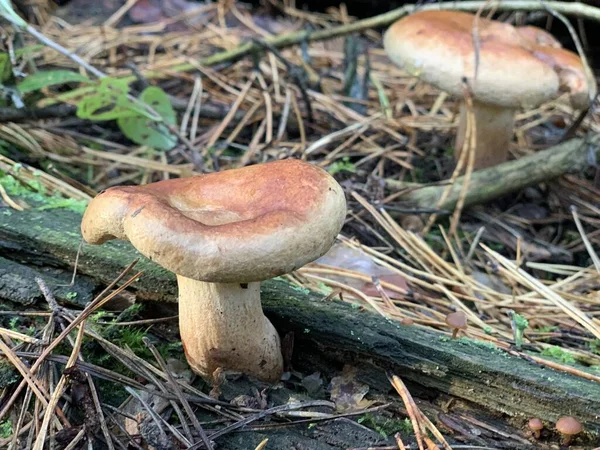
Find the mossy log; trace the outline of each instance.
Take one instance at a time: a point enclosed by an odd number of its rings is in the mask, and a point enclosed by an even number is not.
[[[464,207],[476,204],[482,204],[533,185],[553,180],[567,173],[573,173],[581,170],[590,165],[590,160],[600,157],[600,148],[597,143],[577,138],[527,156],[492,167],[480,170],[472,173],[464,199]],[[410,188],[399,200],[419,208],[426,208],[437,207],[443,210],[453,211],[460,197],[465,180],[464,176],[456,179],[450,191],[440,204],[441,199],[448,187],[447,183],[443,182],[437,185],[431,185],[421,186],[390,179],[385,179],[386,187],[393,190],[399,190]]]
[[[390,371],[433,392],[445,393],[512,416],[527,418],[535,416],[551,422],[565,414],[573,415],[584,421],[588,430],[600,433],[600,384],[539,366],[494,348],[471,341],[446,339],[432,331],[403,326],[366,311],[359,311],[340,301],[324,301],[322,296],[293,286],[281,280],[271,280],[263,283],[263,309],[282,335],[294,331],[295,339],[293,365],[300,367],[334,372],[346,364],[355,364],[362,379],[372,386],[389,390],[385,372]],[[81,239],[79,230],[80,214],[67,210],[29,210],[21,212],[4,209],[0,214],[0,255],[16,264],[28,266],[32,271],[71,271]],[[89,291],[89,283],[96,283],[97,290],[115,278],[127,265],[140,256],[128,242],[113,241],[100,246],[84,245],[77,269],[85,285],[78,285],[71,290]],[[135,268],[145,272],[132,289],[139,300],[176,302],[176,288],[175,276],[142,257]]]

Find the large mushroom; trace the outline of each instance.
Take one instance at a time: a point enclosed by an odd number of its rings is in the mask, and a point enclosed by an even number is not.
[[[583,64],[577,55],[561,48],[559,42],[548,33],[534,27],[514,27],[508,24],[481,18],[475,23],[475,15],[463,12],[431,10],[418,12],[401,19],[388,29],[384,37],[384,47],[389,58],[409,73],[436,87],[460,98],[464,96],[464,79],[468,83],[473,102],[472,110],[475,118],[475,169],[493,166],[506,160],[513,133],[515,112],[521,108],[532,108],[559,96],[562,91],[570,92],[572,105],[578,109],[584,109],[588,102],[588,85]],[[465,101],[461,101],[455,154],[458,159],[466,137],[467,111]],[[477,29],[477,41],[473,38]]]
[[[177,275],[179,291],[179,319],[181,339],[188,362],[193,370],[209,381],[217,368],[245,373],[266,381],[277,381],[281,375],[283,363],[277,331],[263,313],[260,296],[260,281],[291,272],[323,255],[332,245],[342,227],[346,212],[345,196],[339,184],[326,172],[310,164],[296,160],[283,160],[213,174],[158,182],[142,186],[109,188],[91,201],[84,215],[81,228],[85,241],[92,244],[101,244],[112,239],[129,240],[140,253]]]

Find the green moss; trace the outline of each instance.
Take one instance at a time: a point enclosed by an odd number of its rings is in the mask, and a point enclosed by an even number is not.
[[[24,184],[11,175],[4,173],[0,175],[0,183],[10,196],[20,197],[27,201],[35,204],[38,210],[59,209],[67,209],[82,213],[84,212],[87,206],[87,201],[79,200],[69,198],[65,198],[57,194],[49,195],[40,181],[36,180],[32,181],[27,184]]]
[[[407,418],[403,420],[385,417],[383,416],[370,413],[366,413],[356,421],[357,422],[376,431],[385,439],[399,432],[403,435],[407,435],[412,433],[412,425],[409,419]]]
[[[318,282],[317,285],[318,291],[324,295],[329,295],[332,291],[333,293],[333,289],[322,282]]]
[[[542,356],[550,357],[550,358],[558,361],[564,364],[576,364],[575,358],[568,352],[557,346],[553,346],[543,350],[541,353]]]
[[[102,401],[115,407],[121,405],[129,396],[129,395],[122,385],[109,381],[99,379],[96,381],[96,385],[99,391],[99,395]]]
[[[310,294],[312,292],[308,289],[300,286],[298,286],[294,284],[291,284],[289,285],[293,290],[306,295]]]
[[[473,339],[466,337],[460,337],[457,341],[463,344],[472,345],[485,349],[496,350],[498,349],[496,345],[492,342],[488,341]]]

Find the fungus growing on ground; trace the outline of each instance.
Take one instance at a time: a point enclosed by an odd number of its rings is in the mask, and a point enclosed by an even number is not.
[[[445,322],[453,331],[452,335],[452,339],[456,338],[459,331],[462,330],[466,330],[468,326],[467,323],[467,318],[464,312],[460,311],[455,311],[457,312],[450,313],[445,317]]]
[[[560,95],[561,91],[569,93],[572,106],[578,109],[585,109],[589,101],[588,85],[583,64],[577,55],[561,48],[559,42],[548,33],[534,27],[514,27],[510,24],[479,18],[476,26],[478,39],[477,46],[474,40],[474,15],[464,11],[419,11],[401,19],[388,29],[384,37],[384,47],[389,58],[412,75],[452,95],[464,98],[463,80],[467,80],[472,98],[472,110],[475,120],[475,143],[474,168],[479,169],[496,165],[507,160],[509,147],[513,137],[515,111],[521,108],[533,108]],[[455,155],[458,161],[466,137],[467,123],[466,103],[463,99],[460,103],[460,113]]]
[[[559,419],[556,423],[556,428],[559,433],[563,436],[562,445],[568,445],[571,441],[575,435],[579,434],[583,429],[582,424],[575,418],[571,416],[564,416]]]
[[[266,381],[278,381],[283,367],[279,336],[270,321],[263,314],[260,295],[260,281],[291,272],[316,259],[328,251],[342,227],[346,213],[346,205],[343,190],[327,172],[310,164],[296,160],[284,160],[201,176],[157,182],[143,186],[111,188],[100,194],[91,202],[84,215],[81,228],[85,241],[92,244],[101,244],[112,239],[129,240],[140,253],[177,275],[179,291],[179,320],[181,339],[188,362],[193,370],[209,381],[217,368],[245,373]]]
[[[539,439],[540,437],[540,433],[544,426],[542,421],[538,418],[533,418],[529,420],[528,425],[529,429],[531,430],[534,437],[534,438]]]

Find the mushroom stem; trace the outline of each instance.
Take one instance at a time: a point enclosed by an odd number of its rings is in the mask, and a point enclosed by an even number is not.
[[[474,170],[490,167],[505,162],[508,158],[508,152],[513,136],[515,109],[503,107],[483,103],[473,100],[473,110],[476,132],[475,141]],[[460,104],[460,115],[456,141],[455,157],[458,162],[466,138],[467,124],[467,108],[463,100]]]
[[[454,328],[452,334],[452,339],[456,339],[456,338],[458,334],[459,330],[458,328]]]
[[[259,282],[243,284],[235,283],[211,283],[194,280],[178,275],[179,297],[179,319],[181,340],[188,362],[193,370],[206,379],[210,379],[217,368],[244,373],[265,381],[278,381],[283,370],[283,361],[281,352],[279,335],[269,320],[264,316],[261,305]]]
[[[573,436],[574,435],[567,434],[563,434],[562,441],[562,445],[566,446],[570,444],[572,440]]]

